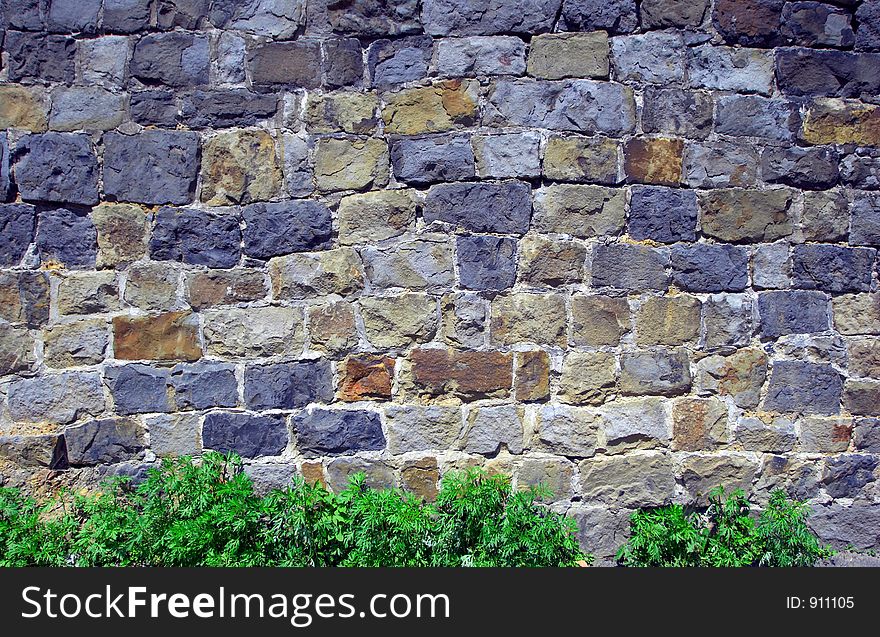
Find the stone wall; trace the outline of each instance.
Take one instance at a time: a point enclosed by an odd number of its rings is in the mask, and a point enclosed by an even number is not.
[[[229,449],[243,455],[260,487],[284,484],[296,473],[338,488],[353,471],[366,471],[372,485],[401,485],[430,498],[443,472],[476,464],[512,474],[519,485],[543,481],[556,491],[557,506],[578,518],[586,547],[605,557],[622,541],[631,509],[673,502],[701,502],[716,483],[749,489],[759,505],[775,487],[813,503],[818,533],[838,545],[880,547],[880,311],[876,248],[880,241],[880,1],[682,0],[4,0],[0,108],[0,380],[0,473],[5,484],[39,489],[87,485],[109,474],[137,474],[163,456]]]

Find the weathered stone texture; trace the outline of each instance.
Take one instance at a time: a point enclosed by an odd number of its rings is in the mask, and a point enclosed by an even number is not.
[[[340,490],[360,471],[370,486],[400,486],[431,502],[442,475],[475,465],[511,476],[515,489],[545,481],[556,493],[545,504],[576,519],[583,549],[610,560],[627,534],[632,510],[674,502],[701,508],[714,486],[742,487],[761,508],[777,487],[815,508],[811,522],[825,542],[877,550],[880,433],[880,0],[0,0],[0,448],[0,483],[45,489],[62,484],[88,488],[102,475],[142,475],[160,458],[227,450],[241,454],[258,493],[289,485],[296,476]]]

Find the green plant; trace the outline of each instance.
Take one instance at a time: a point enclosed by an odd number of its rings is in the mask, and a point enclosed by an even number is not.
[[[771,496],[767,508],[763,511],[756,528],[756,543],[761,549],[758,553],[758,561],[761,566],[793,567],[812,566],[817,561],[831,556],[833,552],[829,547],[820,545],[817,539],[805,523],[811,511],[804,503],[788,500],[783,491],[775,491]]]
[[[0,565],[7,566],[274,566],[569,566],[591,559],[579,550],[571,520],[538,504],[542,489],[514,491],[507,477],[489,476],[478,470],[444,476],[436,504],[425,503],[397,489],[368,489],[363,475],[354,476],[347,489],[337,494],[299,480],[289,488],[258,497],[238,457],[207,453],[198,464],[187,458],[165,461],[136,486],[124,478],[109,482],[101,494],[72,496],[65,494],[43,506],[13,490],[0,488]]]
[[[680,505],[636,511],[630,519],[631,537],[618,551],[618,562],[626,566],[673,567],[810,566],[833,553],[821,545],[805,523],[810,511],[805,504],[789,500],[784,492],[779,490],[773,492],[767,505],[756,521],[751,515],[751,507],[744,493],[738,489],[726,497],[722,486],[709,493],[709,505],[704,513],[688,512]]]

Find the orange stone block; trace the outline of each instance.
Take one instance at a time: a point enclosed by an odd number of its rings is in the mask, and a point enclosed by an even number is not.
[[[512,382],[512,354],[493,351],[458,351],[425,348],[413,350],[411,357],[414,382],[418,389],[430,395],[438,395],[449,394],[464,398],[495,397],[504,397],[510,394]]]
[[[376,355],[358,355],[349,357],[340,365],[339,399],[345,401],[354,401],[375,399],[388,401],[391,397],[395,359]]]

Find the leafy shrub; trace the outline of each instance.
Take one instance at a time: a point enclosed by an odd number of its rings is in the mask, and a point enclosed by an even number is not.
[[[810,511],[805,504],[789,500],[783,490],[772,492],[767,508],[762,511],[756,522],[752,516],[750,504],[741,490],[736,490],[725,499],[724,489],[720,487],[710,492],[708,508],[703,515],[687,511],[680,505],[638,511],[630,518],[631,537],[618,553],[618,562],[626,566],[673,567],[810,566],[833,553],[821,545],[805,523]]]
[[[355,476],[346,490],[337,494],[299,480],[291,487],[259,498],[237,457],[208,453],[199,464],[188,458],[164,461],[160,468],[150,470],[145,481],[135,487],[126,479],[115,479],[102,494],[62,496],[43,506],[11,489],[0,489],[0,566],[469,566],[571,566],[588,559],[577,546],[573,521],[536,503],[543,490],[513,491],[508,477],[489,476],[478,470],[445,476],[436,503],[427,504],[397,489],[375,490],[366,487],[363,476]]]

